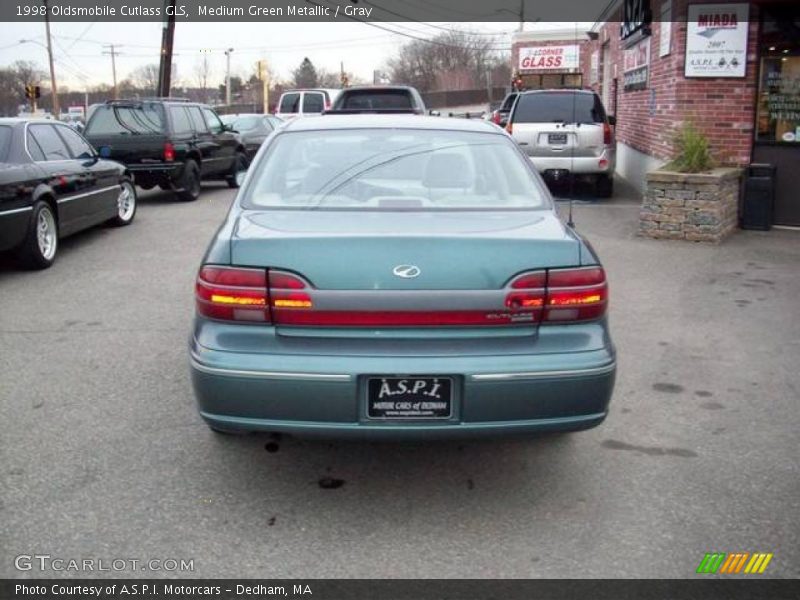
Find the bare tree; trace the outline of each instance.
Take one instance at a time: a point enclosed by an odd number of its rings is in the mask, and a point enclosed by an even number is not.
[[[134,87],[141,91],[146,95],[156,95],[158,86],[159,76],[159,65],[155,64],[148,64],[137,68],[130,73],[128,78]]]
[[[493,38],[479,35],[468,31],[454,30],[442,33],[429,41],[415,40],[402,46],[397,56],[387,61],[387,68],[394,83],[412,85],[423,91],[434,91],[440,82],[447,79],[447,74],[460,74],[460,81],[469,81],[468,87],[484,87],[486,80],[486,74],[508,59],[496,50]]]
[[[194,70],[195,77],[198,87],[200,87],[202,91],[202,101],[207,104],[208,100],[208,81],[211,71],[207,53],[203,53],[201,57],[196,62]]]

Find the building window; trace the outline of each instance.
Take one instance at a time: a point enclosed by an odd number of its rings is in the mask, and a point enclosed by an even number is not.
[[[800,30],[800,10],[782,8],[766,10],[762,22],[761,45],[761,56],[756,126],[756,142],[800,144],[800,43],[797,35]]]

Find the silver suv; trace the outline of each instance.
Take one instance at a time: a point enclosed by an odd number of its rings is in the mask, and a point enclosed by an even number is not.
[[[614,117],[608,116],[598,95],[591,91],[559,89],[555,90],[529,91],[519,94],[512,110],[506,127],[545,179],[560,180],[572,176],[593,179],[597,194],[602,197],[610,197],[613,192],[613,177],[616,156],[614,134],[611,126],[615,124]]]

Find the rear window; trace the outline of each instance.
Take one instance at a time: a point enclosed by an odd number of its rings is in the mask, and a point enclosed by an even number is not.
[[[580,123],[600,123],[605,121],[605,112],[599,97],[593,94],[566,92],[543,92],[545,93],[522,94],[517,102],[513,118],[514,123],[538,123],[551,122]]]
[[[86,128],[85,135],[155,134],[164,132],[163,110],[161,105],[145,103],[140,105],[101,105],[96,108]]]
[[[405,129],[352,129],[338,130],[290,132],[277,136],[266,154],[253,168],[251,183],[245,192],[244,204],[248,207],[311,210],[410,210],[414,211],[469,210],[529,210],[548,206],[547,196],[513,142],[505,136],[490,133]]]
[[[299,105],[300,93],[287,93],[282,96],[280,103],[279,112],[286,113],[299,113]]]
[[[322,93],[311,93],[307,92],[304,94],[303,105],[303,113],[322,112],[324,109],[324,99]]]
[[[10,150],[11,137],[12,131],[11,127],[7,126],[0,126],[0,162],[4,162],[7,160]]]
[[[501,109],[504,110],[511,110],[516,99],[518,94],[508,94],[504,100]]]
[[[357,90],[359,91],[344,92],[342,98],[339,100],[337,108],[346,109],[413,109],[413,103],[410,92],[403,90],[382,90],[378,91],[366,90]]]
[[[225,121],[232,126],[236,130],[241,132],[253,130],[259,127],[262,121],[262,117],[254,116],[249,117],[240,117]]]

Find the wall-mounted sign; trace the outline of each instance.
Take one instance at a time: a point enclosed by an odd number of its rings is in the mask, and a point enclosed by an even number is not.
[[[663,57],[669,55],[671,50],[672,20],[672,4],[671,0],[666,0],[661,7],[660,17],[659,22],[660,26],[659,43],[659,57]]]
[[[697,4],[688,6],[687,35],[685,62],[685,77],[745,77],[747,52],[749,4]]]
[[[650,0],[624,0],[622,8],[622,21],[620,25],[620,39],[625,40],[638,33],[641,35],[646,36],[650,34],[650,25],[652,18],[650,7]]]
[[[519,51],[519,69],[528,71],[535,70],[566,70],[579,68],[579,45],[564,45],[562,46],[552,46],[522,47]]]
[[[646,38],[635,45],[624,50],[623,59],[623,89],[626,91],[641,90],[647,88],[650,57],[650,42],[651,38]]]

